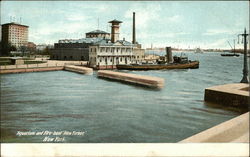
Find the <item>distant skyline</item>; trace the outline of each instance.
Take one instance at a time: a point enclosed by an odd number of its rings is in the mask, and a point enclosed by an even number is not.
[[[120,28],[120,39],[125,39],[131,42],[132,38],[132,14],[136,11],[136,39],[144,48],[151,47],[151,43],[155,47],[161,47],[170,46],[180,48],[194,48],[198,47],[205,48],[214,48],[229,49],[228,40],[233,47],[233,39],[237,39],[237,34],[243,33],[245,27],[249,33],[249,1],[156,1],[66,1],[1,1],[1,24],[9,23],[11,19],[18,23],[24,24],[29,26],[29,41],[39,44],[45,43],[48,44],[53,44],[61,39],[74,39],[85,38],[85,33],[98,29],[98,20],[99,22],[99,29],[110,32],[108,21],[115,19],[123,21]],[[243,48],[243,44],[236,44],[236,48]]]

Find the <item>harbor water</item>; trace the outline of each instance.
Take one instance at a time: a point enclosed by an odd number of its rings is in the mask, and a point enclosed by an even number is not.
[[[2,142],[27,143],[25,142],[39,143],[43,142],[44,136],[35,135],[23,136],[17,136],[18,131],[26,132],[53,131],[67,131],[71,132],[75,131],[84,132],[84,136],[64,136],[64,142],[73,143],[170,143],[177,142],[211,127],[235,117],[245,112],[241,110],[237,109],[204,102],[204,92],[205,88],[217,85],[232,83],[237,83],[242,79],[243,55],[239,57],[221,57],[220,53],[212,52],[197,54],[191,52],[186,54],[192,60],[200,60],[200,69],[141,71],[122,71],[124,72],[145,75],[160,77],[165,79],[165,85],[163,89],[158,90],[102,79],[96,78],[96,72],[92,75],[84,75],[72,72],[64,71],[42,72],[11,74],[7,74],[1,75],[1,134]],[[174,51],[174,55],[181,55]]]

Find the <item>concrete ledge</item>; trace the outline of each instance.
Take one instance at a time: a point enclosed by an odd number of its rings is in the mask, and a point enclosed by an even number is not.
[[[221,143],[228,142],[249,143],[249,112],[246,113],[241,115],[237,117],[225,122],[218,125],[202,132],[188,138],[181,141],[179,142],[182,143],[200,143],[204,142],[207,143],[214,142],[212,143],[221,142]]]
[[[132,83],[155,88],[162,88],[164,85],[164,79],[156,77],[147,76],[132,74],[119,72],[115,72],[106,70],[99,70],[98,73],[98,77],[106,78],[119,81]]]
[[[91,68],[77,66],[71,65],[65,65],[64,68],[64,70],[71,71],[83,74],[90,74],[88,75],[93,74],[93,69]]]
[[[60,67],[42,67],[30,68],[26,68],[20,69],[22,68],[18,69],[20,68],[12,69],[2,69],[0,70],[0,74],[16,73],[20,73],[31,72],[37,72],[48,71],[52,71],[63,70],[64,67],[62,66],[58,66]]]
[[[211,87],[205,89],[205,93],[204,100],[206,101],[224,105],[231,106],[248,107],[249,103],[249,84],[241,83],[237,83],[235,84],[229,84]]]

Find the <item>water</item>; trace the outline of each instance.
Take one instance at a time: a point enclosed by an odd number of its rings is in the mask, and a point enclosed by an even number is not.
[[[16,136],[17,131],[83,131],[85,132],[84,136],[65,136],[65,142],[84,143],[135,143],[139,142],[148,143],[162,143],[177,142],[181,140],[220,123],[240,115],[243,111],[228,108],[213,104],[208,104],[203,101],[205,88],[216,85],[239,82],[242,77],[242,70],[243,54],[239,57],[221,57],[219,53],[207,53],[201,54],[187,53],[190,59],[200,61],[200,69],[176,70],[140,71],[123,71],[131,73],[161,77],[165,79],[165,87],[161,90],[157,90],[116,82],[99,79],[94,75],[90,76],[64,71],[11,74],[1,75],[1,130],[2,142],[42,142],[45,136]]]

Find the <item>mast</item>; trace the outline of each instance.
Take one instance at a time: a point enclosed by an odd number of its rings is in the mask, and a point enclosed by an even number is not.
[[[235,54],[235,38],[234,40],[234,56]]]

